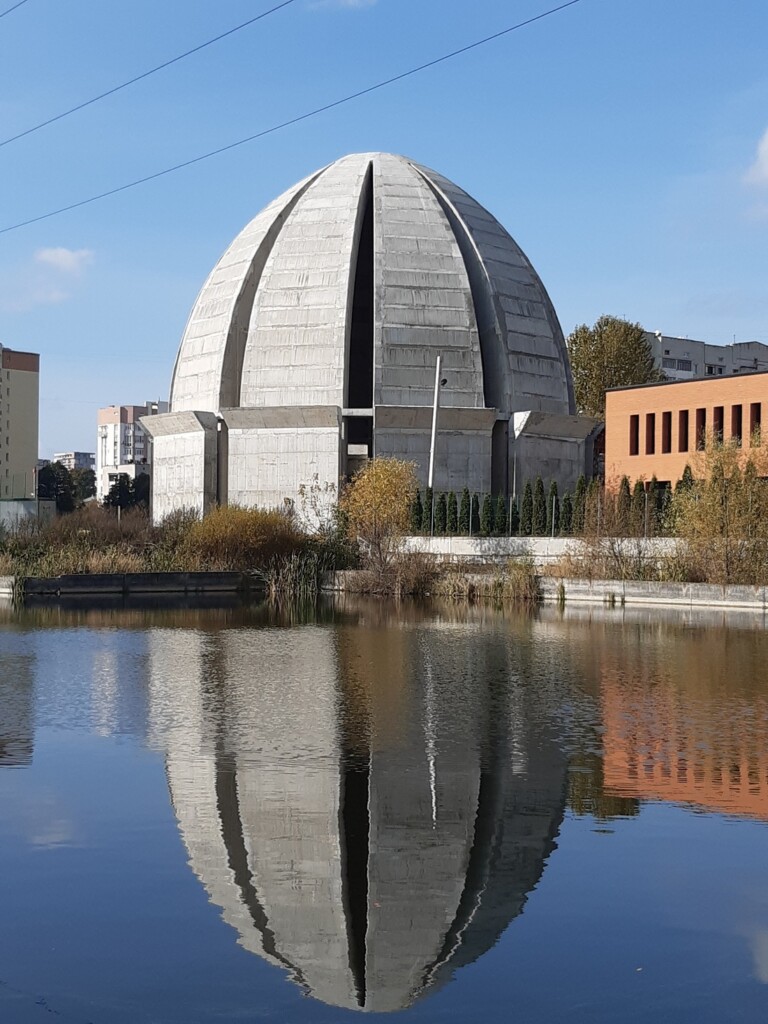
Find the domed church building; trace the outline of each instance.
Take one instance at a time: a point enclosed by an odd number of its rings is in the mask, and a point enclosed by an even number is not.
[[[511,494],[536,474],[569,487],[581,472],[590,473],[596,420],[576,416],[570,368],[562,331],[544,286],[522,250],[493,216],[450,180],[403,157],[376,153],[350,155],[311,175],[272,202],[243,229],[213,269],[190,312],[173,373],[169,413],[142,419],[153,440],[153,513],[156,520],[178,507],[206,511],[218,502],[275,507],[297,498],[302,485],[337,485],[371,457],[393,456],[414,461],[423,484],[427,479],[437,356],[442,356],[434,489]]]

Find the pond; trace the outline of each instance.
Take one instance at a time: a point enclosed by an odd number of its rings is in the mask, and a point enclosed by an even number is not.
[[[763,1022],[768,1004],[768,634],[760,617],[544,608],[528,615],[479,607],[338,602],[304,615],[260,607],[0,610],[0,1017],[11,1024],[212,1024],[222,1022],[350,1022],[363,1012],[423,1022]]]

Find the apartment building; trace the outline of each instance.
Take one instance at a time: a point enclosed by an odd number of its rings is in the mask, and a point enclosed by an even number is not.
[[[687,380],[704,377],[729,376],[740,373],[768,370],[768,345],[755,341],[741,342],[725,345],[717,345],[691,339],[664,335],[660,332],[646,332],[645,336],[651,347],[656,365],[671,380]]]
[[[66,467],[70,472],[77,469],[95,470],[95,453],[91,452],[79,452],[72,451],[68,452],[60,452],[54,454],[51,461],[60,463]]]
[[[109,406],[98,411],[96,470],[97,498],[101,500],[107,495],[111,486],[120,475],[125,475],[132,479],[150,471],[151,457],[151,447],[149,438],[140,423],[140,417],[168,412],[170,406],[164,401],[149,401],[141,405]]]
[[[763,424],[768,424],[768,371],[709,377],[702,379],[611,389],[606,392],[606,436],[605,477],[607,486],[614,488],[625,474],[632,484],[637,479],[650,480],[654,475],[660,483],[675,484],[697,453],[703,451],[707,436],[714,436],[742,447],[745,453],[763,442]]]
[[[39,354],[17,351],[0,345],[0,497],[4,500],[35,498],[36,494],[36,477],[38,453],[39,379]]]

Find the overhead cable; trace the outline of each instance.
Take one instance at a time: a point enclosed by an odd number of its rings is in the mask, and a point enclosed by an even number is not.
[[[0,18],[4,17],[20,7],[29,0],[18,0],[18,2],[14,4],[10,7],[0,12]]]
[[[1,148],[32,134],[127,88],[244,29],[292,4],[296,0],[282,0],[282,2],[236,26],[124,82],[18,133],[0,141]]]
[[[558,6],[415,67],[362,89],[236,141],[114,188],[37,216],[0,228],[1,235],[90,204],[152,181],[270,135],[379,90],[441,64],[577,4],[582,0],[568,0]]]

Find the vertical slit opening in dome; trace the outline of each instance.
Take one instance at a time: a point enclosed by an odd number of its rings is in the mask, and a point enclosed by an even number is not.
[[[373,169],[371,164],[368,169],[363,187],[363,214],[355,267],[347,385],[346,408],[371,409],[373,404],[374,350],[374,270]]]

